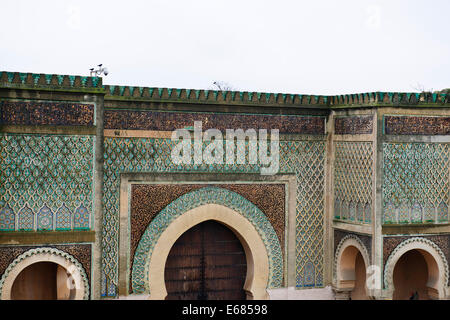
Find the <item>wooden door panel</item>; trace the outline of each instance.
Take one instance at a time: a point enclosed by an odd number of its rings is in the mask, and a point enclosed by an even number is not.
[[[247,270],[245,253],[239,240],[230,229],[215,221],[206,221],[195,226],[183,234],[176,242],[170,252],[166,263],[165,276],[166,287],[168,294],[167,299],[189,299],[230,300],[245,299],[245,293],[243,289]]]
[[[190,269],[201,268],[201,260],[202,256],[200,255],[190,255],[187,253],[188,254],[184,255],[171,256],[171,258],[166,264],[166,269],[176,269],[183,268]]]
[[[166,270],[167,274],[165,279],[169,279],[171,281],[193,281],[197,280],[201,278],[201,272],[202,272],[200,268],[187,268],[185,269],[178,269]]]
[[[243,266],[223,266],[213,267],[215,268],[210,267],[211,270],[208,270],[207,275],[205,275],[206,280],[207,279],[222,278],[234,278],[236,273],[241,274],[243,279],[245,280],[246,271],[246,267],[245,265]]]

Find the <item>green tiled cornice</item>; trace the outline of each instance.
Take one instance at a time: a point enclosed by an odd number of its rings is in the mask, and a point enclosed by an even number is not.
[[[65,75],[28,73],[12,72],[0,71],[0,88],[4,88],[32,90],[61,91],[79,91],[86,92],[103,93],[104,89],[102,85],[102,78],[94,77]]]
[[[237,91],[225,91],[194,89],[164,88],[130,86],[102,85],[102,78],[96,77],[10,72],[2,71],[0,75],[0,88],[60,91],[75,91],[101,93],[105,95],[105,100],[116,101],[140,101],[209,104],[269,106],[302,106],[323,109],[333,109],[354,107],[381,106],[410,106],[431,107],[448,106],[450,102],[450,94],[439,93],[376,92],[328,96],[320,95],[291,94],[285,93],[272,93]]]

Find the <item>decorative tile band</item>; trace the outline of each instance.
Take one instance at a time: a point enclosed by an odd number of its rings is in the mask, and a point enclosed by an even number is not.
[[[189,193],[182,196],[171,203],[165,208],[155,217],[147,228],[138,245],[133,263],[132,276],[132,287],[134,293],[149,293],[149,289],[148,285],[149,281],[148,266],[153,249],[161,235],[165,230],[177,217],[190,210],[205,204],[218,204],[226,206],[234,210],[239,213],[251,222],[258,232],[266,247],[269,260],[269,271],[268,288],[277,288],[281,286],[283,282],[283,259],[281,247],[277,236],[272,226],[265,215],[252,203],[236,193],[225,189],[213,187],[207,187]]]
[[[77,126],[94,126],[94,104],[86,104],[59,102],[20,102],[4,100],[0,102],[0,125],[54,125]]]
[[[171,131],[182,128],[188,128],[193,127],[195,121],[201,121],[203,130],[214,128],[225,132],[226,129],[235,129],[239,128],[245,130],[250,128],[255,129],[265,129],[267,130],[278,129],[280,133],[305,134],[325,134],[325,117],[278,115],[219,114],[207,113],[185,113],[146,111],[116,110],[105,110],[105,129],[136,130],[150,130]]]
[[[433,143],[383,143],[383,182],[382,186],[383,208],[383,222],[387,224],[392,223],[396,224],[421,223],[448,223],[449,219],[449,178],[448,169],[450,165],[450,153],[449,144]]]
[[[444,117],[416,116],[384,116],[384,134],[401,135],[450,135],[450,117]]]
[[[15,135],[0,135],[1,158],[0,163],[0,231],[29,230],[85,230],[90,229],[90,216],[93,204],[93,181],[94,141],[92,136],[79,136],[51,135],[47,136],[19,134]]]
[[[366,116],[338,117],[335,118],[335,134],[342,135],[351,134],[349,135],[364,134],[371,134],[373,131],[373,115],[368,115]]]

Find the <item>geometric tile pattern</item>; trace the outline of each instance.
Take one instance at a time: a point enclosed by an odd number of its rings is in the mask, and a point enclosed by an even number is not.
[[[260,164],[226,164],[176,165],[172,163],[171,154],[172,149],[177,143],[167,139],[143,138],[127,138],[105,137],[104,172],[104,194],[103,198],[104,214],[102,236],[102,282],[101,295],[106,296],[113,296],[117,295],[118,274],[119,201],[120,174],[124,172],[183,172],[212,173],[216,172],[237,173],[260,173]],[[293,173],[297,175],[298,188],[297,193],[297,261],[297,279],[303,279],[297,282],[298,287],[314,286],[318,287],[323,286],[323,257],[324,195],[325,141],[280,141],[280,173]],[[315,276],[311,278],[312,271],[308,269],[309,281],[305,282],[305,266],[311,269],[312,264]]]
[[[102,238],[102,268],[104,272],[105,280],[102,279],[102,295],[107,296],[115,296],[118,282],[118,242],[119,226],[118,222],[119,214],[119,199],[120,173],[125,172],[146,172],[161,171],[166,167],[171,166],[169,144],[172,140],[163,140],[144,138],[105,138],[104,175],[104,195],[103,199],[104,211]],[[167,164],[163,162],[167,160]]]
[[[334,219],[347,220],[358,223],[371,223],[371,218],[372,198],[373,184],[372,180],[373,176],[373,159],[372,142],[334,142],[335,155],[334,166]]]
[[[315,282],[315,269],[313,264],[309,261],[305,264],[304,271],[304,276],[303,283],[304,281],[304,286],[314,286]]]
[[[0,138],[0,221],[5,221],[5,216],[17,215],[16,221],[12,229],[10,223],[8,228],[0,226],[0,231],[5,229],[22,230],[54,230],[56,225],[61,229],[71,229],[71,224],[67,222],[67,217],[73,215],[80,206],[84,208],[83,217],[83,228],[89,228],[89,216],[92,211],[93,193],[93,164],[94,158],[93,149],[94,141],[93,136],[81,135],[50,135],[2,134]],[[56,224],[55,214],[60,218]]]
[[[56,224],[55,229],[58,230],[71,230],[71,211],[63,204],[58,210],[56,214]]]
[[[268,288],[277,288],[281,286],[283,281],[283,258],[279,241],[277,236],[272,226],[264,213],[248,200],[234,192],[225,189],[214,187],[206,187],[183,195],[164,208],[152,221],[147,228],[140,241],[137,248],[133,264],[132,275],[132,282],[133,292],[138,293],[149,292],[148,263],[154,248],[160,236],[170,224],[174,220],[185,212],[200,206],[213,203],[223,205],[232,209],[239,213],[250,221],[258,232],[265,245],[268,254],[269,262],[269,271]]]
[[[297,178],[296,211],[296,287],[318,287],[323,286],[323,238],[324,216],[324,192],[325,184],[324,180],[325,156],[326,149],[324,141],[287,141],[280,144],[280,165],[281,171],[295,173]]]
[[[73,229],[76,230],[88,230],[89,228],[89,212],[85,206],[81,205],[75,210],[75,212],[73,216]]]
[[[5,205],[0,211],[0,231],[14,231],[15,229],[15,216],[14,211],[8,206],[10,205]]]
[[[19,211],[18,224],[18,230],[22,230],[27,231],[34,230],[34,213],[32,209],[28,207],[28,204],[24,204],[26,205]]]
[[[48,208],[46,204],[41,208],[37,214],[37,230],[52,230],[53,228],[53,213],[49,207]]]
[[[447,223],[449,219],[449,197],[448,193],[449,183],[449,145],[444,143],[383,143],[383,150],[383,185],[382,189],[383,203],[383,222],[387,224],[392,223],[408,224],[413,223]]]

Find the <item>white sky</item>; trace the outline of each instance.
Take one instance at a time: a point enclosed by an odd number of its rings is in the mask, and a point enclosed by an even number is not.
[[[146,1],[128,0],[124,1],[0,0],[0,70],[9,71],[79,75],[89,75],[89,69],[102,62],[111,73],[103,79],[103,83],[138,86],[211,89],[213,81],[225,81],[240,91],[252,91],[315,94],[340,94],[379,91],[417,91],[418,84],[429,90],[450,89],[450,0],[318,0],[300,1],[226,0],[184,1],[156,0]]]

